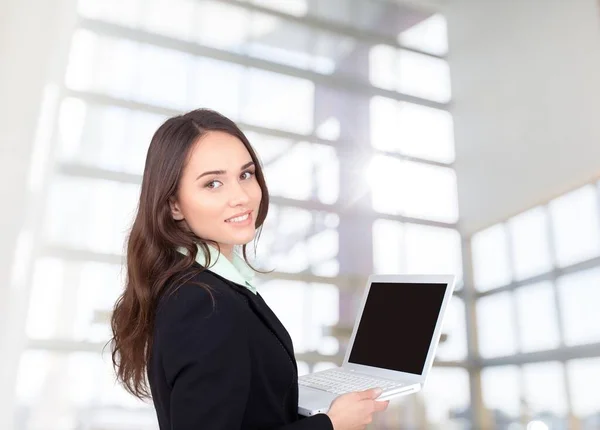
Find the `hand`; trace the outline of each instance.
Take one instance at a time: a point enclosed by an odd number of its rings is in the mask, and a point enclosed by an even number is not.
[[[360,430],[365,429],[366,425],[372,422],[372,417],[373,413],[384,410],[388,407],[389,401],[378,401],[374,400],[383,392],[380,388],[375,388],[364,391],[348,393],[338,397],[333,401],[327,414],[332,422],[334,430]]]

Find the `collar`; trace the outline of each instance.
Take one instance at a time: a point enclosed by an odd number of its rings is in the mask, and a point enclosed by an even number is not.
[[[245,287],[253,293],[257,295],[257,290],[253,284],[254,274],[254,270],[248,266],[244,259],[235,252],[233,252],[233,257],[231,261],[223,255],[215,248],[211,245],[207,245],[210,253],[211,265],[208,269],[213,272],[230,281]],[[205,255],[202,248],[198,246],[196,260],[202,267],[206,263],[205,259]],[[184,254],[186,253],[185,248],[178,251]]]

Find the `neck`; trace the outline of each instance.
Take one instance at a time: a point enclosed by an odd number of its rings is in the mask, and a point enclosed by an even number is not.
[[[220,248],[220,253],[225,257],[231,262],[233,261],[233,246],[225,246],[221,245]]]

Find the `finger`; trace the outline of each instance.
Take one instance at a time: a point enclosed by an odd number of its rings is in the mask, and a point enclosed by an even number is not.
[[[374,399],[378,397],[384,391],[380,388],[372,388],[367,390],[358,392],[360,399]]]
[[[382,411],[386,410],[389,404],[389,400],[385,401],[374,401],[375,405],[374,406],[374,410],[375,412]]]

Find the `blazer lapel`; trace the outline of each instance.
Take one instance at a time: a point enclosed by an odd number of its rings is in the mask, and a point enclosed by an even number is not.
[[[297,369],[297,366],[294,353],[292,340],[285,328],[263,299],[259,294],[256,295],[244,287],[230,281],[226,279],[226,282],[234,287],[236,291],[244,296],[250,307],[253,311],[261,320],[273,333],[278,339],[284,347],[286,351]]]

